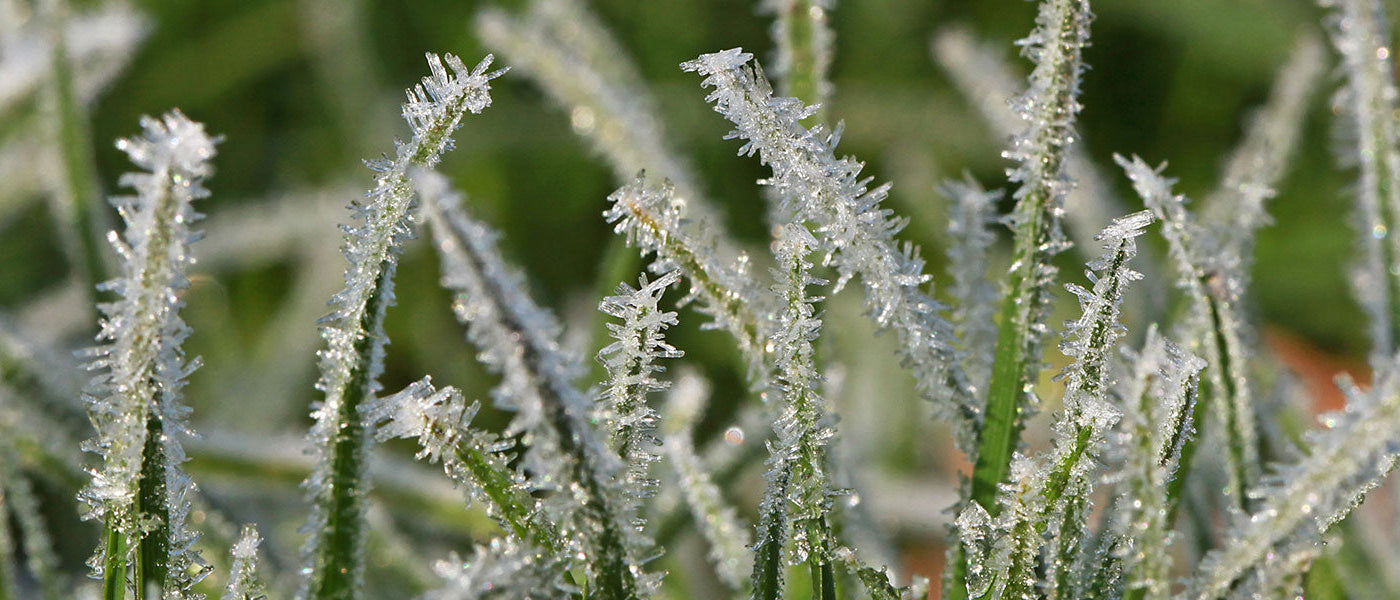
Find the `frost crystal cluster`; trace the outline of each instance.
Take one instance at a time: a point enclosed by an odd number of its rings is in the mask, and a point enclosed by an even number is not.
[[[444,180],[430,172],[419,172],[417,179],[426,201],[426,209],[442,265],[443,285],[455,294],[454,309],[485,364],[503,377],[493,394],[498,407],[515,412],[506,434],[522,436],[522,469],[533,474],[531,488],[549,493],[544,508],[573,553],[586,558],[590,578],[602,598],[631,598],[655,586],[655,577],[642,571],[641,565],[650,558],[649,542],[635,529],[626,511],[636,500],[627,485],[624,465],[591,422],[590,402],[574,383],[580,371],[577,359],[559,345],[559,323],[524,293],[519,275],[504,263],[495,247],[495,232],[467,216],[460,206],[460,197],[450,192]]]
[[[101,464],[80,496],[87,508],[86,518],[103,522],[105,536],[90,564],[109,590],[154,586],[166,597],[184,598],[207,571],[200,555],[192,547],[199,536],[186,527],[194,485],[180,466],[187,460],[179,438],[187,434],[188,409],[180,396],[187,377],[200,363],[186,359],[180,345],[191,332],[179,315],[182,291],[188,286],[188,269],[194,262],[189,246],[199,235],[189,227],[201,217],[192,202],[209,196],[202,183],[211,173],[216,140],[205,133],[204,127],[175,110],[158,119],[143,117],[141,136],[120,140],[117,145],[137,165],[147,171],[124,174],[121,182],[137,195],[112,199],[127,229],[123,235],[112,232],[108,238],[121,259],[121,275],[99,287],[119,298],[100,306],[104,316],[88,368],[98,371],[87,391],[89,417],[99,435],[84,446],[101,457]],[[153,556],[156,562],[133,571],[141,578],[128,584],[126,568],[140,553],[142,562]]]
[[[869,179],[858,178],[864,165],[850,157],[837,159],[834,154],[841,128],[827,135],[821,124],[809,130],[800,123],[814,111],[795,98],[777,98],[761,69],[749,66],[752,55],[736,48],[702,56],[681,66],[705,77],[701,85],[713,88],[706,100],[737,127],[729,137],[747,140],[738,152],[748,155],[758,154],[774,175],[762,182],[780,195],[782,217],[812,227],[825,258],[839,273],[836,290],[858,275],[865,291],[868,314],[883,329],[891,329],[899,336],[905,365],[915,375],[920,391],[932,400],[944,419],[953,420],[967,436],[979,418],[965,374],[961,371],[951,325],[938,314],[943,308],[921,288],[930,280],[916,246],[894,239],[907,223],[880,204],[888,197],[888,183],[869,190]]]

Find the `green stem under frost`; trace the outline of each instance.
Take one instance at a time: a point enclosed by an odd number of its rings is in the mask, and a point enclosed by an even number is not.
[[[378,173],[375,187],[355,209],[362,222],[348,229],[346,255],[349,261],[345,289],[334,298],[338,310],[326,319],[323,334],[329,347],[322,354],[319,387],[327,395],[316,413],[311,437],[320,454],[309,484],[314,508],[308,528],[313,534],[305,549],[308,579],[299,596],[327,600],[359,598],[363,568],[364,516],[367,481],[364,475],[371,430],[361,410],[376,391],[386,339],[382,330],[386,310],[393,300],[393,282],[399,246],[411,232],[414,193],[406,172],[412,166],[432,167],[451,144],[451,135],[466,113],[479,113],[490,105],[490,81],[501,72],[487,73],[491,57],[470,69],[455,56],[446,55],[447,68],[437,55],[427,56],[432,73],[411,91],[403,112],[413,131],[412,139],[399,145],[395,156],[370,163]]]
[[[1031,93],[1023,101],[1032,118],[1027,132],[1017,141],[1011,155],[1022,163],[1014,175],[1023,183],[1016,196],[1013,266],[1000,313],[1001,318],[984,419],[979,435],[969,498],[983,506],[993,517],[999,512],[995,499],[999,485],[1007,479],[1011,455],[1018,443],[1022,416],[1029,403],[1033,372],[1040,362],[1038,330],[1054,269],[1049,260],[1059,244],[1058,214],[1068,187],[1063,180],[1064,153],[1072,140],[1078,82],[1083,65],[1080,53],[1087,37],[1088,3],[1082,0],[1048,0],[1042,3],[1038,24],[1040,61],[1033,72]]]

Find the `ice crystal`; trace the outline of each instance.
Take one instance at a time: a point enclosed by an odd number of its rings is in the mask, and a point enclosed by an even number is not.
[[[497,405],[516,413],[507,432],[524,435],[522,468],[534,474],[533,487],[550,492],[545,501],[546,512],[561,529],[561,538],[578,545],[600,598],[614,599],[648,594],[658,580],[640,567],[651,556],[650,544],[630,522],[627,509],[643,492],[628,487],[621,459],[606,446],[599,432],[590,425],[590,401],[573,383],[580,371],[579,363],[558,342],[561,329],[554,317],[526,296],[519,275],[505,264],[495,246],[495,233],[466,214],[445,179],[429,170],[415,173],[442,264],[443,285],[455,294],[454,310],[487,367],[503,376],[492,394]]]
[[[435,563],[434,570],[443,581],[442,585],[422,596],[423,600],[554,600],[566,597],[577,591],[565,583],[563,577],[567,567],[563,562],[528,545],[505,539],[495,539],[487,546],[478,547],[467,560],[463,561],[454,554],[451,558]]]
[[[1395,183],[1400,176],[1400,125],[1394,117],[1400,106],[1400,92],[1397,88],[1391,56],[1392,42],[1391,28],[1382,0],[1319,0],[1319,4],[1331,10],[1325,22],[1333,43],[1341,56],[1345,82],[1333,104],[1347,115],[1347,126],[1355,140],[1354,152],[1349,149],[1344,159],[1359,166],[1360,176],[1357,188],[1357,227],[1362,256],[1354,277],[1355,290],[1370,319],[1373,357],[1383,361],[1395,351],[1400,325],[1400,273],[1392,272],[1387,266],[1400,263],[1400,236],[1394,233],[1400,225],[1400,187]]]
[[[689,230],[686,203],[669,183],[650,184],[641,175],[635,180],[607,197],[611,205],[604,213],[605,220],[614,225],[615,232],[626,236],[627,243],[654,257],[651,269],[659,275],[679,270],[690,282],[690,291],[678,304],[699,301],[699,311],[712,319],[711,327],[728,331],[735,339],[748,365],[748,375],[755,388],[767,388],[771,375],[765,345],[772,326],[767,317],[770,311],[768,297],[750,275],[747,256],[732,261],[723,259],[716,249],[716,236],[701,222],[694,231]]]
[[[230,551],[232,560],[229,569],[228,583],[221,600],[266,600],[264,587],[258,576],[258,562],[257,553],[262,540],[255,527],[246,524]]]
[[[1262,502],[1254,514],[1236,514],[1225,538],[1231,542],[1207,554],[1189,585],[1187,598],[1218,598],[1243,578],[1269,567],[1270,562],[1319,545],[1322,534],[1356,508],[1370,491],[1395,467],[1400,451],[1400,361],[1394,359],[1378,367],[1373,387],[1365,392],[1350,384],[1343,386],[1347,396],[1346,410],[1323,416],[1324,428],[1308,436],[1309,455],[1294,464],[1281,467],[1251,493]]]
[[[174,109],[159,119],[143,117],[141,136],[119,140],[117,147],[146,172],[124,174],[120,180],[138,195],[111,199],[126,227],[124,235],[108,234],[122,262],[119,276],[99,288],[117,294],[117,300],[99,305],[104,316],[89,368],[98,372],[87,391],[88,413],[98,435],[84,446],[101,457],[101,466],[92,471],[92,480],[80,493],[87,519],[103,521],[111,536],[118,536],[130,552],[149,547],[164,563],[146,566],[152,578],[136,585],[159,584],[168,598],[203,597],[188,590],[207,573],[204,562],[192,546],[198,535],[184,527],[193,485],[180,466],[186,459],[179,438],[188,434],[186,420],[190,409],[181,402],[186,378],[199,364],[198,359],[186,360],[181,345],[190,332],[178,313],[183,304],[181,293],[188,285],[187,271],[194,261],[188,246],[200,236],[190,226],[201,217],[191,203],[209,195],[202,182],[210,173],[217,138],[206,135],[203,127]],[[90,563],[98,575],[121,558],[108,556],[106,539]]]
[[[1229,487],[1238,504],[1245,501],[1243,492],[1255,480],[1258,467],[1258,453],[1253,402],[1245,371],[1246,359],[1242,319],[1238,316],[1234,298],[1228,293],[1230,285],[1219,280],[1226,275],[1217,261],[1216,239],[1196,223],[1185,207],[1186,197],[1172,193],[1173,180],[1161,176],[1162,167],[1154,169],[1136,156],[1130,161],[1120,156],[1114,157],[1132,180],[1134,188],[1147,206],[1162,222],[1162,233],[1168,242],[1169,252],[1178,272],[1178,286],[1186,293],[1190,306],[1186,325],[1190,338],[1188,347],[1195,349],[1207,359],[1207,372],[1215,400],[1212,404],[1215,413],[1223,425],[1227,440],[1226,464],[1230,479]]]
[[[949,269],[952,280],[949,290],[955,306],[952,315],[956,335],[963,345],[966,371],[975,393],[984,388],[989,380],[996,340],[995,310],[1000,298],[1000,289],[988,278],[989,254],[996,236],[989,226],[996,221],[996,204],[1002,193],[984,191],[970,176],[965,182],[947,181],[940,189],[945,196],[954,202],[949,216],[948,235],[954,241],[948,249]]]
[[[450,53],[444,59],[429,53],[430,75],[409,91],[402,112],[412,131],[410,140],[396,143],[396,155],[367,163],[376,172],[375,187],[351,207],[357,224],[344,227],[346,238],[344,252],[349,264],[345,273],[345,288],[333,297],[334,311],[322,319],[321,334],[328,347],[319,353],[321,374],[316,387],[326,395],[314,408],[310,438],[318,463],[305,484],[312,501],[312,512],[304,531],[309,534],[304,549],[308,578],[298,596],[355,598],[363,568],[364,465],[372,427],[364,421],[359,409],[378,391],[386,342],[382,321],[393,300],[393,280],[401,244],[414,234],[413,191],[407,174],[411,166],[432,166],[453,143],[451,136],[465,114],[482,112],[490,103],[490,82],[504,71],[487,72],[492,59],[489,55],[472,69]]]
[[[1038,471],[1033,460],[1016,453],[1011,459],[1009,482],[1000,485],[1000,512],[995,516],[994,526],[998,536],[992,548],[985,567],[993,576],[991,597],[1012,600],[1030,600],[1038,598],[1036,570],[1044,538],[1037,529],[1037,513],[1041,504],[1038,498]]]
[[[1136,254],[1136,238],[1154,220],[1149,210],[1114,219],[1097,237],[1105,253],[1087,265],[1091,271],[1085,273],[1094,286],[1092,290],[1071,283],[1065,287],[1079,299],[1082,316],[1065,327],[1060,350],[1074,360],[1061,374],[1067,381],[1064,401],[1066,417],[1081,425],[1092,424],[1094,417],[1080,418],[1091,412],[1106,410],[1106,391],[1109,386],[1109,356],[1116,341],[1126,332],[1120,320],[1120,306],[1127,286],[1143,277],[1127,264]]]
[[[1074,127],[1080,105],[1078,100],[1080,80],[1085,67],[1081,53],[1087,43],[1090,14],[1087,0],[1047,0],[1040,3],[1035,30],[1020,42],[1024,53],[1034,64],[1028,88],[1013,104],[1026,124],[1004,155],[1018,164],[1007,171],[1010,180],[1020,185],[1012,196],[1017,204],[1005,221],[1014,233],[1013,254],[1003,296],[996,355],[977,444],[970,496],[992,512],[998,487],[1007,480],[1010,460],[1025,419],[1036,402],[1032,384],[1041,366],[1045,319],[1057,270],[1050,259],[1067,245],[1059,226],[1066,194],[1074,187],[1066,172],[1065,155],[1076,139]]]
[[[992,528],[992,518],[980,504],[973,502],[961,510],[954,524],[965,553],[966,571],[964,577],[968,598],[980,598],[986,595],[994,581],[993,574],[989,569],[988,562],[995,539]]]
[[[1103,255],[1088,264],[1090,271],[1085,274],[1094,285],[1092,291],[1071,283],[1066,286],[1080,301],[1082,316],[1069,324],[1063,333],[1062,352],[1075,360],[1061,373],[1066,382],[1063,412],[1055,425],[1055,445],[1050,457],[1050,468],[1043,473],[1041,519],[1049,518],[1048,523],[1038,523],[1037,527],[1048,531],[1054,556],[1049,563],[1047,577],[1052,583],[1050,590],[1053,598],[1071,597],[1081,577],[1075,574],[1085,531],[1096,456],[1108,430],[1119,418],[1119,410],[1108,400],[1108,390],[1111,384],[1109,355],[1115,342],[1125,333],[1119,317],[1119,308],[1127,286],[1142,277],[1127,265],[1136,254],[1136,239],[1153,220],[1150,212],[1142,211],[1113,220],[1096,238],[1104,249]]]
[[[946,419],[958,425],[960,443],[967,444],[979,417],[969,382],[962,371],[951,325],[938,314],[942,307],[921,288],[930,280],[916,246],[909,243],[900,244],[895,237],[908,221],[893,216],[892,211],[881,206],[888,193],[888,183],[869,190],[869,179],[860,179],[863,164],[850,157],[836,159],[835,150],[840,130],[827,134],[821,124],[810,130],[800,124],[814,109],[793,98],[776,98],[760,67],[748,66],[752,55],[737,48],[701,56],[682,65],[682,69],[704,75],[703,86],[713,88],[706,100],[737,127],[728,137],[747,140],[738,152],[748,155],[758,153],[762,162],[771,168],[773,176],[762,181],[779,195],[786,220],[810,225],[820,241],[824,264],[829,263],[838,271],[837,290],[858,274],[865,290],[867,314],[883,329],[891,329],[898,335],[903,362],[915,376],[920,391]]]
[[[665,370],[656,360],[682,357],[683,353],[665,341],[663,330],[678,323],[676,312],[660,310],[658,304],[664,291],[679,280],[680,272],[672,271],[649,283],[643,274],[638,288],[634,289],[624,283],[619,285],[616,295],[605,298],[598,309],[623,321],[607,325],[615,341],[600,351],[596,358],[607,368],[608,376],[600,401],[599,413],[612,449],[620,455],[625,465],[625,486],[633,491],[633,500],[651,497],[658,482],[649,475],[651,463],[656,461],[660,442],[655,435],[657,415],[647,404],[648,395],[669,388],[668,382],[655,378]]]
[[[470,425],[480,408],[479,403],[466,404],[458,391],[449,387],[437,390],[426,377],[395,394],[375,401],[368,409],[371,419],[379,425],[376,435],[380,441],[395,438],[416,438],[421,446],[415,458],[442,464],[445,474],[466,491],[468,501],[478,500],[486,504],[488,514],[519,539],[551,552],[560,552],[566,545],[555,526],[544,517],[538,501],[531,497],[532,484],[509,464],[514,443]]]

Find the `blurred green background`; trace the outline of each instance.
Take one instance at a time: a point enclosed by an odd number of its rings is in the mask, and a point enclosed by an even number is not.
[[[372,182],[360,159],[392,151],[392,138],[408,131],[397,115],[403,89],[426,73],[423,52],[454,52],[471,64],[487,51],[472,34],[471,21],[484,2],[217,0],[136,2],[152,28],[127,67],[90,109],[98,172],[107,194],[130,166],[111,140],[136,132],[138,116],[177,108],[224,136],[204,210],[213,232],[225,214],[283,203],[344,206]],[[1080,130],[1098,164],[1109,167],[1114,152],[1168,162],[1181,192],[1198,199],[1210,191],[1250,109],[1261,103],[1298,33],[1319,31],[1320,10],[1303,0],[1109,0],[1096,3]],[[836,38],[831,115],[847,124],[841,150],[867,161],[866,175],[894,182],[890,206],[913,219],[904,237],[921,243],[937,285],[943,285],[944,202],[933,189],[939,181],[968,172],[989,188],[1005,188],[1003,145],[930,57],[930,36],[957,24],[1000,46],[1021,73],[1027,69],[1012,43],[1032,28],[1035,5],[1021,0],[880,0],[840,3],[830,15]],[[188,393],[197,429],[255,430],[292,436],[305,432],[309,403],[315,400],[316,312],[339,286],[343,262],[333,258],[345,212],[307,211],[293,248],[222,257],[205,254],[230,239],[211,239],[194,249],[203,262],[186,297],[190,355],[203,355],[206,366],[192,377]],[[441,168],[466,192],[470,211],[501,230],[503,252],[526,272],[537,299],[557,310],[575,332],[588,329],[610,229],[600,217],[605,197],[620,184],[571,127],[567,113],[524,77],[513,73],[497,80],[492,109],[466,120]],[[1346,283],[1353,252],[1348,181],[1331,154],[1331,77],[1313,100],[1298,157],[1269,207],[1275,223],[1260,234],[1250,307],[1269,327],[1294,334],[1339,361],[1358,361],[1366,350],[1361,318]],[[739,143],[720,139],[730,128],[706,103],[698,79],[676,65],[701,53],[737,46],[771,58],[770,17],[757,14],[754,1],[590,1],[649,81],[676,148],[690,158],[735,233],[761,250],[767,239],[758,160],[734,156]],[[398,278],[398,306],[390,311],[386,389],[393,390],[428,373],[483,399],[494,380],[477,367],[437,283],[437,260],[422,241],[410,245]],[[0,307],[30,314],[70,280],[42,191],[18,192],[0,181],[0,201],[13,206],[0,222]],[[683,312],[681,327],[671,336],[727,399],[743,396],[742,374],[732,371],[727,337],[699,330],[700,319]],[[18,125],[40,108],[37,98],[0,114],[0,145],[44,145]],[[1106,169],[1126,206],[1140,207],[1116,169]],[[1065,255],[1064,278],[1078,279],[1082,256]],[[287,229],[287,224],[249,218],[247,228]],[[300,360],[283,360],[287,347],[305,348]],[[722,401],[706,427],[724,422]],[[510,11],[524,3],[499,2]]]

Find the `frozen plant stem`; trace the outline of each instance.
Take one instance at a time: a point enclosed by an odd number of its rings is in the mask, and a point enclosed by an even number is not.
[[[263,594],[264,587],[258,576],[257,569],[258,565],[257,550],[262,541],[255,527],[248,525],[243,528],[240,536],[231,549],[232,560],[229,569],[228,583],[221,600],[262,600],[267,597]]]
[[[1021,185],[1014,194],[1016,205],[1010,220],[1014,236],[1013,260],[1002,305],[998,337],[983,422],[979,434],[969,497],[995,517],[997,486],[1007,480],[1011,455],[1017,446],[1023,417],[1032,400],[1033,377],[1040,364],[1040,339],[1045,333],[1044,316],[1056,270],[1049,260],[1064,244],[1059,226],[1064,199],[1072,185],[1063,168],[1066,152],[1075,139],[1074,123],[1080,107],[1077,97],[1083,69],[1082,50],[1087,43],[1090,14],[1088,0],[1046,0],[1041,3],[1036,29],[1022,43],[1026,55],[1035,63],[1028,90],[1017,102],[1029,122],[1006,155],[1019,163],[1009,176]]]
[[[1014,237],[1013,256],[1002,303],[998,335],[982,422],[977,436],[969,498],[995,518],[1001,510],[995,499],[1000,485],[1008,480],[1012,456],[1018,445],[1023,419],[1033,403],[1034,376],[1039,369],[1045,315],[1056,270],[1049,260],[1065,245],[1059,224],[1066,195],[1072,187],[1065,168],[1066,155],[1076,136],[1074,125],[1080,106],[1077,96],[1084,65],[1081,52],[1087,44],[1091,14],[1088,0],[1044,0],[1040,4],[1036,27],[1022,43],[1024,53],[1035,65],[1029,79],[1029,88],[1017,101],[1017,107],[1028,123],[1005,155],[1020,164],[1008,173],[1020,186],[1013,195],[1016,205],[1009,221]],[[948,592],[959,599],[967,592],[962,551],[955,552]]]
[[[713,319],[713,326],[728,331],[734,338],[747,365],[749,380],[754,388],[765,389],[772,376],[766,342],[771,325],[766,318],[766,297],[749,273],[747,257],[742,256],[732,261],[724,261],[716,250],[716,235],[703,221],[689,225],[686,200],[676,195],[676,190],[668,181],[656,186],[640,175],[636,180],[607,197],[611,205],[603,216],[628,242],[645,254],[655,255],[650,269],[656,273],[680,272],[690,281],[690,291],[680,304],[698,299],[700,312]]]
[[[627,484],[621,459],[606,447],[599,432],[590,424],[589,400],[572,384],[580,366],[563,350],[559,342],[560,327],[552,315],[534,303],[521,288],[519,276],[505,264],[495,246],[495,232],[468,217],[442,177],[426,170],[414,175],[424,197],[431,228],[442,263],[443,285],[455,294],[454,313],[467,328],[469,338],[480,350],[481,361],[503,378],[493,395],[499,406],[516,412],[508,432],[525,434],[521,469],[534,474],[529,484],[550,494],[544,501],[548,516],[559,526],[570,555],[580,557],[590,576],[590,599],[625,600],[647,596],[655,583],[641,567],[651,545],[629,520],[628,509],[643,492]]]
[[[1128,261],[1136,255],[1136,239],[1154,219],[1149,211],[1142,211],[1115,220],[1095,238],[1104,246],[1104,255],[1087,265],[1094,271],[1089,278],[1094,284],[1092,291],[1072,284],[1066,287],[1080,300],[1082,316],[1065,330],[1061,351],[1075,360],[1063,372],[1067,381],[1063,413],[1055,426],[1056,438],[1050,470],[1044,474],[1043,505],[1037,528],[1043,530],[1052,521],[1056,524],[1054,557],[1048,566],[1056,598],[1072,597],[1070,569],[1075,564],[1085,530],[1097,452],[1108,430],[1118,418],[1118,410],[1109,400],[1110,370],[1109,355],[1125,330],[1120,321],[1120,307],[1128,284],[1143,277],[1128,266]]]
[[[1186,598],[1206,600],[1223,596],[1237,585],[1251,586],[1254,580],[1267,573],[1274,562],[1302,551],[1310,551],[1322,541],[1322,535],[1360,504],[1367,493],[1395,468],[1400,441],[1400,371],[1395,358],[1379,365],[1372,389],[1364,392],[1352,385],[1345,386],[1346,410],[1321,417],[1326,427],[1310,434],[1306,444],[1310,453],[1296,464],[1279,467],[1276,476],[1264,487],[1255,491],[1262,500],[1255,514],[1235,514],[1226,537],[1231,542],[1205,556],[1188,587]]]
[[[363,567],[365,470],[371,424],[365,422],[361,408],[378,390],[386,337],[383,331],[384,314],[393,301],[393,280],[400,245],[414,232],[413,190],[406,171],[412,166],[432,167],[452,144],[451,134],[466,113],[479,113],[490,105],[490,81],[504,71],[486,72],[492,60],[489,55],[471,70],[454,55],[445,56],[451,75],[438,55],[428,54],[431,75],[410,91],[402,112],[412,129],[411,140],[396,145],[396,155],[367,163],[377,172],[375,187],[353,209],[359,224],[347,227],[345,253],[350,264],[345,273],[345,288],[332,299],[337,308],[323,320],[322,335],[328,347],[320,353],[321,376],[317,386],[326,395],[316,408],[310,438],[317,451],[317,465],[306,484],[314,507],[306,529],[310,536],[304,550],[308,576],[299,595],[304,598],[341,600],[359,597]]]
[[[791,524],[793,541],[792,564],[807,562],[812,570],[813,597],[822,600],[835,599],[832,553],[836,547],[828,518],[834,494],[826,473],[827,445],[834,432],[818,391],[819,376],[814,361],[812,341],[820,335],[821,321],[815,317],[812,303],[820,299],[807,296],[806,287],[826,283],[810,275],[811,264],[806,259],[817,243],[804,226],[792,224],[781,227],[773,247],[779,263],[774,291],[787,303],[773,339],[777,369],[777,386],[782,395],[781,414],[773,426],[778,439],[770,445],[768,484],[761,503],[753,583],[755,600],[773,600],[781,596],[783,567],[782,550],[787,540],[787,526]]]
[[[104,315],[89,368],[100,371],[88,389],[89,416],[98,436],[84,446],[99,455],[102,463],[79,496],[86,507],[85,518],[104,521],[103,542],[90,563],[103,580],[103,597],[108,600],[125,598],[129,588],[142,600],[152,588],[163,598],[180,598],[207,573],[202,559],[190,546],[198,536],[184,528],[193,485],[179,466],[186,460],[178,437],[184,434],[188,408],[180,402],[186,376],[199,365],[197,360],[187,362],[180,345],[190,332],[178,315],[192,259],[188,246],[199,236],[189,226],[200,218],[191,203],[208,195],[201,182],[210,174],[215,141],[177,110],[159,119],[142,118],[142,136],[120,140],[117,146],[147,172],[123,175],[122,182],[136,191],[137,196],[112,199],[126,226],[125,235],[108,235],[122,262],[120,276],[98,288],[116,292],[119,299],[99,306]]]

